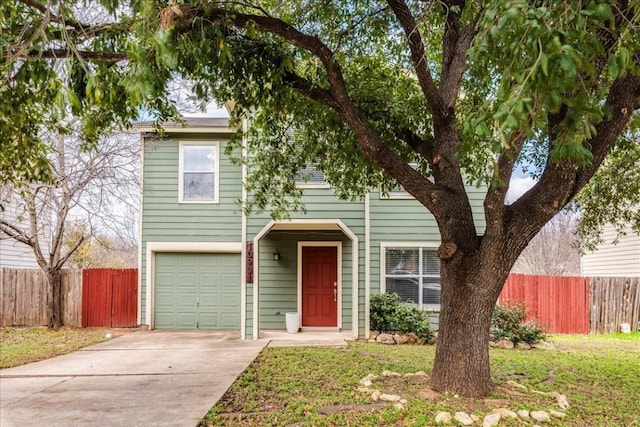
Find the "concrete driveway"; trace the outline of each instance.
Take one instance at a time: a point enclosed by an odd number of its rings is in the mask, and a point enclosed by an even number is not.
[[[175,332],[141,331],[124,335],[64,356],[0,371],[0,426],[194,426],[220,398],[237,377],[254,359],[268,341],[242,341],[235,335],[216,332]]]

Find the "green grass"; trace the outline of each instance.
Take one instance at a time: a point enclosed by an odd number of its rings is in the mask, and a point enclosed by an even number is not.
[[[591,336],[551,336],[555,350],[509,350],[491,349],[492,373],[498,388],[488,399],[468,399],[447,395],[435,395],[428,387],[428,377],[383,378],[375,381],[373,386],[385,392],[399,394],[408,400],[405,411],[397,410],[389,406],[366,413],[351,411],[322,415],[320,408],[336,405],[372,403],[370,396],[356,391],[359,379],[370,373],[380,374],[385,370],[407,373],[423,370],[430,374],[435,350],[434,346],[387,346],[365,343],[352,344],[345,348],[266,348],[233,385],[202,422],[203,426],[277,426],[281,425],[318,426],[433,426],[435,413],[442,410],[452,412],[463,410],[481,417],[494,409],[504,407],[514,410],[559,409],[553,398],[530,393],[516,395],[504,387],[507,381],[512,380],[541,391],[557,391],[567,396],[571,406],[566,412],[567,418],[553,421],[545,426],[640,426],[640,333],[626,335],[618,334]],[[533,425],[522,421],[503,421],[500,426]],[[551,373],[553,381],[545,382]]]
[[[109,330],[102,328],[74,329],[64,328],[55,331],[39,327],[22,328],[12,327],[0,328],[0,368],[8,368],[46,359],[71,352],[79,349],[106,340],[105,335]]]

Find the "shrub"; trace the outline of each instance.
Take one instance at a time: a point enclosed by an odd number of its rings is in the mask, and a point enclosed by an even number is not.
[[[502,305],[496,305],[493,312],[491,326],[493,340],[508,339],[515,344],[519,342],[525,342],[529,344],[533,344],[546,340],[546,335],[543,328],[535,318],[526,322],[527,311],[523,303],[518,302]]]
[[[386,332],[392,330],[392,326],[399,303],[399,296],[395,293],[385,293],[371,296],[370,303],[370,326],[372,330],[376,330],[380,332]]]
[[[416,306],[411,304],[400,303],[398,295],[394,293],[372,295],[370,302],[370,315],[371,329],[381,332],[399,331],[405,333],[413,333],[419,338],[428,343],[433,342],[434,334],[430,324],[428,313]]]
[[[400,304],[397,308],[395,318],[393,323],[396,329],[404,333],[413,333],[419,338],[428,343],[432,343],[434,340],[434,333],[431,327],[429,316],[427,312],[414,305],[408,304]]]

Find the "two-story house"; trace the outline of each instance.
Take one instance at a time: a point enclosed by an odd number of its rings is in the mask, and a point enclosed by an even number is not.
[[[248,173],[246,166],[234,164],[224,152],[233,131],[225,118],[187,119],[187,126],[165,126],[166,133],[161,137],[141,125],[144,142],[141,223],[140,323],[154,329],[217,329],[238,331],[243,339],[256,339],[262,330],[285,330],[285,313],[298,312],[302,332],[309,330],[350,331],[354,338],[369,336],[369,299],[372,294],[389,291],[398,292],[403,299],[437,311],[440,293],[439,262],[436,251],[440,243],[440,235],[434,219],[426,209],[401,189],[385,197],[373,190],[363,201],[340,201],[320,174],[301,184],[304,189],[303,199],[307,212],[292,212],[289,220],[272,220],[268,212],[246,216],[239,201],[248,198],[242,182]],[[485,192],[481,189],[469,188],[478,224],[483,226],[482,207]]]
[[[620,236],[612,224],[608,224],[604,226],[602,237],[602,241],[595,250],[584,254],[581,259],[581,272],[583,276],[616,277],[640,277],[640,233],[635,232],[629,224],[627,227],[627,234]]]

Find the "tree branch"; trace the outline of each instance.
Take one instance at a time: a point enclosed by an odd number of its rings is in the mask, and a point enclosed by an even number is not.
[[[587,146],[591,147],[593,158],[591,164],[578,172],[574,186],[571,190],[570,197],[574,197],[589,181],[597,171],[627,125],[633,113],[640,103],[640,76],[630,74],[622,78],[617,79],[613,84],[609,92],[606,103],[611,113],[611,117],[596,124],[596,135],[588,141]]]
[[[433,79],[425,54],[425,47],[416,21],[404,0],[387,0],[402,27],[408,40],[411,54],[411,58],[418,81],[424,95],[431,108],[434,115],[444,119],[446,114],[445,105],[439,94],[438,89]]]
[[[1,231],[11,238],[19,242],[29,246],[33,246],[32,242],[32,238],[27,235],[26,231],[21,229],[8,221],[4,219],[0,219],[0,231]]]
[[[285,72],[284,79],[285,83],[305,96],[319,103],[327,106],[335,110],[338,110],[338,105],[332,95],[331,92],[316,85],[315,85],[310,81],[293,72]]]
[[[117,62],[127,60],[128,56],[124,53],[108,52],[102,52],[83,50],[52,48],[39,51],[30,51],[27,53],[20,53],[20,50],[11,50],[10,54],[17,58],[18,57],[44,58],[49,59],[57,59],[73,57],[77,57],[88,60],[110,62]]]
[[[476,15],[474,19],[461,29],[460,18],[465,6],[465,0],[452,0],[447,3],[447,16],[443,41],[442,74],[439,91],[439,93],[447,107],[452,108],[457,100],[458,93],[461,79],[467,68],[467,60],[466,55],[470,47],[477,32],[477,25],[484,11],[480,10]]]

